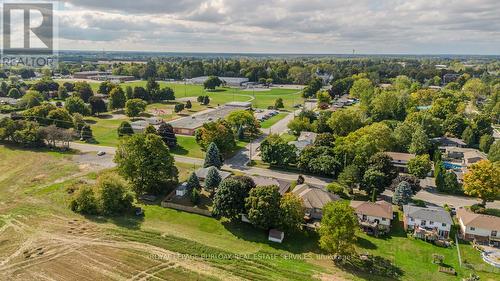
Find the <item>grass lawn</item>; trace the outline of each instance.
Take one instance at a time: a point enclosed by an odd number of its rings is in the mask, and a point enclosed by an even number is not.
[[[168,86],[173,89],[177,98],[192,97],[197,97],[201,95],[207,95],[210,97],[212,106],[219,104],[221,105],[228,102],[235,101],[252,101],[253,106],[256,108],[266,108],[269,106],[273,106],[277,98],[281,98],[283,99],[286,110],[291,110],[295,104],[299,104],[303,103],[303,99],[300,94],[300,91],[291,89],[272,88],[268,90],[249,90],[225,87],[217,88],[216,91],[210,92],[204,90],[202,85],[197,85],[177,83],[169,83],[162,81],[158,81],[161,87]],[[124,89],[128,86],[134,87],[139,86],[146,87],[146,81],[134,81],[132,82],[121,83],[120,86]],[[100,82],[89,82],[94,92],[97,92]],[[57,80],[61,84],[67,80]]]
[[[392,280],[356,270],[341,271],[329,260],[320,258],[315,254],[322,254],[317,245],[318,236],[313,232],[287,233],[283,245],[267,241],[267,233],[248,224],[231,222],[164,208],[154,204],[150,205],[138,204],[146,211],[143,218],[126,216],[98,218],[81,216],[70,211],[68,207],[70,196],[65,188],[74,185],[95,180],[96,173],[81,174],[78,166],[70,160],[71,154],[44,151],[32,151],[0,145],[0,168],[5,172],[0,175],[0,258],[18,254],[20,247],[27,247],[24,252],[39,248],[45,249],[48,258],[44,259],[43,271],[37,266],[40,261],[19,256],[6,264],[22,261],[24,266],[16,269],[16,274],[42,274],[49,279],[63,276],[66,280],[92,275],[88,279],[103,280],[105,272],[121,279],[130,279],[135,273],[161,265],[157,258],[150,258],[162,248],[170,253],[187,255],[189,262],[166,257],[164,271],[147,271],[161,279],[193,280],[226,280],[229,276],[254,280],[312,280],[320,277],[324,280]],[[398,220],[394,226],[392,235],[387,238],[375,238],[359,232],[357,248],[359,253],[371,253],[393,262],[402,273],[401,280],[458,280],[469,274],[471,270],[459,267],[456,248],[441,248],[423,241],[407,238]],[[482,280],[498,280],[492,268],[481,261],[479,253],[468,244],[461,244],[462,259],[473,265]],[[444,263],[455,268],[459,274],[456,278],[437,271],[438,266],[431,263],[433,253],[445,256]],[[185,180],[196,167],[185,164],[177,163],[180,179]],[[75,242],[79,251],[67,251],[75,247]],[[0,272],[0,279],[11,280],[3,277],[4,272]]]
[[[198,158],[204,158],[204,153],[201,148],[196,141],[195,137],[191,136],[189,136],[177,135],[177,147],[171,150],[172,153],[178,155],[189,157]]]
[[[438,272],[438,265],[432,263],[432,254],[444,255],[444,265],[453,267],[457,272],[459,278],[467,277],[472,271],[459,266],[457,251],[456,247],[446,248],[439,247],[424,241],[412,238],[408,238],[402,226],[402,221],[396,219],[393,224],[390,237],[384,238],[377,238],[361,233],[358,236],[358,248],[359,252],[364,252],[383,257],[391,262],[403,272],[402,280],[457,280],[457,277]],[[493,280],[499,276],[492,273],[494,268],[482,262],[478,251],[474,250],[469,244],[463,244],[459,247],[462,253],[462,260],[466,259],[471,263],[477,266],[478,270],[476,273],[481,276],[481,280]],[[401,219],[401,213],[398,213],[398,219]]]
[[[268,119],[263,122],[261,122],[261,127],[265,129],[269,128],[281,120],[285,118],[288,114],[286,113],[280,113]]]

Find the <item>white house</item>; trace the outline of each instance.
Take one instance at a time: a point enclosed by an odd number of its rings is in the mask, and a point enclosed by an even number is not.
[[[477,214],[463,207],[462,207],[457,210],[457,217],[460,228],[460,235],[462,239],[470,241],[475,240],[478,242],[483,243],[491,244],[496,246],[500,246],[500,217],[490,216],[492,215]]]
[[[422,238],[421,236],[424,231],[432,232],[440,238],[448,238],[452,224],[453,223],[450,215],[447,211],[442,208],[438,207],[420,207],[412,205],[404,205],[403,208],[404,216],[403,221],[405,230],[410,230],[414,231],[415,236]]]
[[[375,235],[379,232],[387,232],[390,230],[391,222],[393,218],[393,213],[392,204],[385,201],[370,202],[364,201],[351,201],[350,206],[354,209],[359,221],[360,225],[366,233],[374,233]]]

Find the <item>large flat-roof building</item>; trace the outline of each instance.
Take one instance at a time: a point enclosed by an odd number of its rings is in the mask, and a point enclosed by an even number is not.
[[[185,135],[194,135],[196,130],[197,129],[203,126],[203,124],[221,119],[223,119],[232,112],[238,110],[247,109],[252,105],[249,103],[230,103],[218,107],[212,110],[206,111],[200,114],[186,117],[182,118],[169,122],[172,126],[176,134]]]
[[[73,78],[78,79],[90,79],[90,77],[101,76],[105,75],[109,75],[109,73],[108,72],[98,71],[82,71],[80,72],[76,72],[73,74]]]

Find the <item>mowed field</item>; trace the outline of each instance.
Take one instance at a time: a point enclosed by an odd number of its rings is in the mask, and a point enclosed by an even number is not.
[[[251,101],[254,108],[265,108],[274,105],[276,99],[281,98],[283,99],[286,110],[291,110],[295,104],[302,104],[304,100],[301,96],[301,91],[294,89],[273,88],[267,89],[245,89],[226,87],[222,87],[218,88],[214,91],[207,91],[200,85],[177,83],[158,81],[161,87],[168,86],[174,90],[176,98],[178,99],[190,97],[197,97],[203,95],[207,95],[210,97],[212,106],[221,105],[228,102],[235,101]],[[128,86],[134,87],[139,86],[146,87],[146,81],[134,81],[122,83],[119,85],[124,89]],[[100,82],[91,81],[89,83],[94,91],[97,92]],[[70,80],[56,80],[61,84],[66,81],[72,81]]]
[[[145,112],[142,117],[157,116],[162,118],[166,121],[170,121],[192,115],[228,102],[237,101],[242,101],[251,102],[255,108],[265,108],[274,105],[276,99],[282,97],[286,110],[291,110],[295,104],[299,104],[303,102],[299,91],[291,89],[284,89],[278,88],[255,90],[245,90],[237,88],[219,88],[214,91],[205,91],[201,85],[184,84],[176,83],[168,83],[160,81],[161,87],[168,86],[174,90],[177,100],[172,102],[154,103],[148,105]],[[117,146],[119,142],[117,130],[121,122],[126,121],[130,122],[136,120],[129,118],[123,114],[123,111],[112,112],[104,113],[99,116],[86,118],[86,121],[90,123],[93,131],[93,135],[98,145],[109,146]],[[188,136],[178,136],[178,148],[171,150],[174,154],[197,158],[202,158],[203,154],[202,150],[194,141],[194,139]],[[189,99],[192,103],[192,109],[186,109],[179,113],[174,113],[174,106],[179,103],[184,103]],[[139,86],[146,87],[146,81],[135,81],[119,84],[124,89],[128,86],[134,87]],[[281,119],[286,116],[282,114],[270,119],[263,123],[263,128],[268,128]],[[208,95],[211,101],[209,105],[205,106],[198,103],[195,99],[201,95]],[[89,82],[94,92],[97,92],[100,82]],[[244,147],[245,143],[238,141],[238,148]],[[62,84],[64,81],[58,81]]]
[[[145,211],[145,216],[141,218],[130,216],[105,218],[79,215],[68,210],[69,188],[82,183],[93,183],[99,172],[88,166],[75,164],[72,160],[73,155],[47,151],[30,151],[0,145],[0,168],[7,173],[0,174],[0,280],[394,280],[351,269],[338,269],[333,263],[318,247],[317,236],[313,231],[287,235],[283,244],[268,242],[266,232],[242,223],[232,223],[152,205],[140,205]],[[358,233],[358,252],[374,254],[392,262],[401,273],[400,280],[456,280],[466,276],[472,271],[458,266],[456,248],[443,249],[421,241],[406,238],[396,222],[395,231],[390,238],[375,238]],[[461,245],[463,259],[474,265],[481,280],[497,280],[498,273],[480,260],[478,252],[468,245]],[[458,277],[437,272],[437,265],[431,263],[433,253],[445,255],[445,263],[458,270]],[[196,166],[179,164],[181,178],[185,179]]]

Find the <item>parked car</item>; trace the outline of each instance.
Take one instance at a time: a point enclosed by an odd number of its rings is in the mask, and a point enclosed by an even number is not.
[[[107,153],[103,151],[99,151],[98,153],[97,151],[97,156],[103,156]]]

